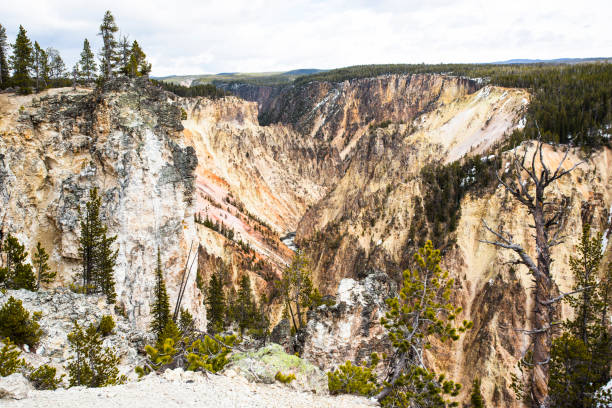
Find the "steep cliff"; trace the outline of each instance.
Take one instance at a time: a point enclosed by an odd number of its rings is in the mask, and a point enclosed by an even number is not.
[[[157,249],[162,249],[162,262],[171,295],[175,297],[182,267],[185,263],[190,243],[196,239],[197,233],[193,220],[194,170],[198,162],[194,150],[183,142],[180,110],[172,100],[172,95],[141,83],[117,80],[99,91],[62,89],[49,91],[39,96],[2,95],[0,101],[1,116],[0,129],[0,195],[5,231],[14,233],[30,251],[39,240],[51,255],[51,266],[58,271],[57,285],[67,286],[79,275],[78,237],[80,228],[78,213],[88,198],[89,188],[99,186],[102,199],[102,215],[112,234],[117,234],[116,246],[118,254],[115,276],[119,304],[125,309],[131,321],[144,328],[148,323],[149,307],[154,282],[153,275]],[[205,318],[201,310],[201,295],[192,282],[186,291],[185,303],[201,321]]]

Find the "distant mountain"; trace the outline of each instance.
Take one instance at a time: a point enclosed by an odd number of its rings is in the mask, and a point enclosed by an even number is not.
[[[531,64],[538,63],[561,64],[571,64],[593,62],[605,62],[612,63],[612,57],[597,57],[595,58],[562,58],[545,60],[537,59],[512,59],[504,61],[491,62],[488,64],[494,64],[498,65],[507,64]]]
[[[296,76],[307,75],[314,74],[320,72],[327,71],[325,70],[318,69],[314,69],[310,68],[312,69],[298,69],[285,72],[281,75]]]
[[[243,72],[224,72],[216,74],[186,75],[173,75],[162,77],[153,78],[160,81],[189,86],[204,84],[224,84],[236,82],[261,85],[280,85],[292,83],[297,78],[302,76],[314,74],[325,71],[319,69],[310,68],[306,69],[299,69],[282,72],[257,72],[253,73]]]

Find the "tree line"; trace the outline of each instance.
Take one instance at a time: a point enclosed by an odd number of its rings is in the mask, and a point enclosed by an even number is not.
[[[117,75],[125,75],[131,77],[148,76],[151,70],[151,65],[146,59],[146,55],[136,40],[130,42],[127,35],[117,38],[116,34],[119,30],[111,11],[106,11],[99,29],[98,35],[102,38],[103,46],[99,53],[99,66],[96,60],[88,39],[84,39],[82,52],[79,59],[72,68],[71,72],[67,71],[64,61],[57,50],[51,47],[43,49],[36,40],[32,43],[24,27],[20,25],[14,44],[8,44],[6,30],[0,23],[0,89],[5,89],[11,87],[17,88],[20,93],[29,95],[33,90],[37,93],[45,89],[55,87],[63,87],[80,83],[87,83],[97,80],[102,81],[112,78]]]

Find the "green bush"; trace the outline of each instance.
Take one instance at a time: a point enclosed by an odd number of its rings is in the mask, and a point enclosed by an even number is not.
[[[328,379],[328,387],[331,395],[340,394],[351,394],[368,396],[372,396],[378,391],[377,378],[372,369],[378,364],[378,355],[372,354],[372,363],[369,365],[355,365],[348,361],[343,365],[340,365],[337,370],[333,371],[327,373]]]
[[[104,315],[101,320],[98,326],[98,330],[104,338],[105,337],[109,335],[110,335],[115,327],[115,323],[111,315]]]
[[[139,376],[145,375],[153,371],[160,372],[166,368],[174,364],[180,363],[179,366],[187,366],[187,370],[196,371],[206,371],[215,373],[220,371],[229,362],[228,356],[231,352],[234,345],[238,343],[237,336],[233,335],[223,336],[217,335],[213,338],[207,335],[202,339],[197,339],[193,342],[187,337],[182,337],[177,340],[171,337],[164,338],[162,343],[158,342],[156,346],[147,345],[145,349],[148,359],[144,366],[135,369]]]
[[[276,373],[275,378],[278,381],[284,384],[288,384],[292,382],[292,381],[296,379],[295,375],[292,373],[291,373],[287,375],[282,374],[280,371]]]
[[[31,347],[35,346],[39,342],[42,332],[37,321],[40,319],[40,313],[35,313],[31,319],[29,312],[22,306],[21,300],[10,297],[0,310],[0,337],[9,337],[14,342],[19,345],[26,344]]]
[[[72,332],[68,334],[68,339],[73,355],[66,367],[69,374],[69,382],[70,386],[77,386],[81,385],[92,388],[125,383],[125,376],[120,376],[117,366],[120,359],[110,348],[102,346],[102,340],[96,326],[92,324],[85,330],[76,322],[74,322],[74,328]]]
[[[41,390],[53,390],[57,389],[61,382],[64,375],[56,378],[56,368],[45,364],[39,367],[31,373],[28,377],[30,381],[36,389]]]
[[[0,350],[0,377],[5,377],[17,372],[21,368],[26,366],[25,360],[19,358],[22,352],[13,344],[9,338],[3,338],[3,346]]]

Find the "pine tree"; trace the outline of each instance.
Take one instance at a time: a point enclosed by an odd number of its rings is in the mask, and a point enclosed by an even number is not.
[[[114,72],[117,62],[117,42],[115,38],[115,34],[118,30],[118,29],[113,16],[110,11],[106,11],[98,35],[102,36],[103,46],[101,53],[101,71],[103,79],[108,79],[114,77]]]
[[[297,331],[305,325],[304,318],[307,308],[313,306],[313,295],[316,295],[312,284],[310,267],[308,259],[302,251],[298,250],[295,255],[290,266],[283,271],[283,276],[276,284],[280,292],[284,302],[289,312],[294,327]]]
[[[50,268],[47,262],[49,260],[49,256],[39,241],[36,247],[36,251],[33,255],[33,263],[36,270],[37,275],[37,279],[36,288],[40,289],[42,283],[47,284],[51,283],[53,279],[56,275],[56,272],[50,272]]]
[[[91,50],[90,45],[88,39],[85,39],[83,45],[83,49],[80,55],[81,57],[79,64],[81,69],[79,73],[82,80],[88,81],[92,81],[95,75],[97,68],[93,52]]]
[[[599,273],[603,256],[602,245],[602,233],[592,236],[589,224],[583,226],[577,257],[570,256],[570,268],[574,276],[574,288],[575,298],[565,298],[574,310],[574,319],[568,319],[564,324],[565,331],[561,336],[553,340],[551,350],[549,394],[553,407],[580,407],[607,406],[612,403],[612,395],[596,395],[597,390],[609,382],[612,359],[612,340],[607,329],[609,292],[612,279],[612,271],[610,267],[600,280]]]
[[[457,315],[461,312],[461,308],[454,305],[451,299],[454,282],[447,271],[442,270],[440,264],[441,260],[440,251],[433,248],[432,242],[428,240],[423,248],[419,249],[414,258],[414,269],[403,271],[403,286],[399,295],[386,301],[389,310],[381,322],[388,332],[394,351],[394,356],[389,362],[388,377],[383,388],[375,398],[385,406],[394,406],[402,401],[408,401],[416,405],[433,406],[447,406],[446,395],[456,396],[462,386],[426,368],[423,351],[430,348],[433,342],[456,341],[460,334],[471,327],[472,323],[465,320],[461,323],[455,323]]]
[[[0,23],[0,89],[7,88],[9,85],[9,76],[8,53],[8,44],[7,39],[6,30]]]
[[[32,44],[28,37],[25,29],[21,25],[15,42],[13,45],[13,54],[11,57],[11,63],[13,70],[13,76],[12,80],[14,85],[19,87],[20,93],[27,94],[31,92],[31,79],[30,75],[33,63],[33,49]]]
[[[479,378],[474,378],[472,385],[472,390],[470,396],[470,401],[471,403],[470,408],[484,408],[485,406],[483,397],[481,393],[480,386],[481,388],[481,382]]]
[[[75,320],[73,331],[68,334],[68,340],[72,353],[72,357],[66,367],[69,374],[69,382],[71,386],[101,387],[120,384],[125,382],[125,377],[119,375],[118,364],[121,358],[114,353],[112,349],[103,346],[103,341],[96,327],[92,324],[84,330]]]
[[[25,289],[33,291],[36,289],[36,280],[31,265],[26,262],[28,254],[24,246],[19,243],[18,239],[10,234],[8,234],[3,245],[3,250],[5,254],[5,267],[0,268],[0,287],[11,289]]]
[[[574,290],[582,290],[574,297],[568,297],[567,301],[575,311],[575,318],[566,322],[568,329],[588,347],[592,338],[598,337],[601,332],[606,330],[601,325],[598,318],[602,302],[601,290],[598,286],[598,274],[603,254],[601,246],[602,234],[591,237],[591,225],[584,224],[580,242],[578,246],[578,257],[570,256],[570,269],[574,277]]]
[[[79,253],[82,260],[82,271],[83,291],[89,294],[102,292],[107,298],[107,303],[114,303],[116,296],[114,287],[115,283],[114,278],[114,268],[116,263],[117,251],[112,251],[111,246],[116,239],[116,236],[109,237],[107,234],[107,227],[102,223],[100,215],[101,198],[98,194],[98,188],[93,188],[90,192],[90,198],[86,205],[85,214],[81,213],[81,229]]]
[[[256,305],[252,295],[250,277],[245,273],[240,280],[236,309],[236,319],[242,336],[245,329],[251,329],[254,325],[256,314]]]
[[[195,328],[193,316],[191,314],[187,309],[181,308],[179,322],[178,327],[183,336],[187,337],[191,336]]]
[[[125,71],[128,76],[134,77],[145,76],[149,74],[151,70],[151,65],[146,60],[146,55],[143,51],[136,40],[132,45],[129,57],[128,63],[126,64]],[[221,227],[223,230],[223,225]],[[232,233],[233,236],[233,230]]]
[[[46,88],[48,83],[49,75],[49,62],[47,53],[40,46],[37,41],[34,43],[33,62],[33,67],[35,82],[35,89],[37,93]]]
[[[155,273],[156,284],[154,290],[154,302],[151,308],[152,321],[150,326],[152,331],[156,334],[157,338],[159,339],[165,327],[171,319],[169,298],[166,290],[161,263],[161,255],[158,247],[157,256],[157,267]]]
[[[224,320],[226,311],[225,298],[222,281],[217,273],[213,273],[210,279],[208,288],[207,289],[207,308],[208,330],[212,333],[218,333],[223,331],[224,327]]]
[[[57,49],[50,47],[46,50],[49,60],[49,77],[54,80],[57,80],[63,78],[65,74],[66,68],[62,58]]]
[[[84,292],[90,294],[96,292],[98,280],[98,268],[100,257],[100,249],[105,231],[100,218],[101,197],[98,194],[98,188],[93,188],[90,192],[90,196],[89,200],[86,204],[85,213],[81,215],[81,219],[80,223],[81,229],[79,253],[82,260],[82,272],[83,288]]]
[[[127,36],[123,36],[122,35],[118,44],[118,68],[119,72],[128,75],[128,64],[130,59],[131,51],[131,47]]]
[[[102,235],[100,250],[99,267],[99,287],[104,295],[106,296],[108,304],[114,304],[116,299],[114,272],[114,268],[116,264],[116,259],[118,255],[118,250],[112,251],[111,246],[116,240],[117,236],[108,237],[107,234],[106,227],[104,227],[104,231]]]

